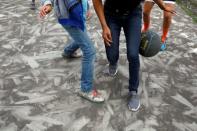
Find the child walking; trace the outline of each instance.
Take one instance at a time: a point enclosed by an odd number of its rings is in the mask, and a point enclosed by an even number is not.
[[[97,92],[96,88],[93,88],[93,79],[94,67],[95,53],[95,49],[93,45],[93,43],[90,39],[87,33],[85,25],[87,9],[87,0],[62,0],[58,1],[52,0],[42,0],[43,5],[40,11],[40,17],[44,17],[45,16],[52,11],[52,5],[53,7],[56,15],[58,19],[58,21],[66,31],[67,31],[74,41],[64,48],[63,57],[74,57],[75,51],[80,48],[82,51],[83,55],[82,64],[81,85],[81,90],[79,93],[80,96],[90,101],[95,102],[103,102],[104,100],[100,93]]]

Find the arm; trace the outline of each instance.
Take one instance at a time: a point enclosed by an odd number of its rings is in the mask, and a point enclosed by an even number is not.
[[[106,26],[107,28],[107,26],[104,14],[104,8],[102,2],[102,0],[93,0],[93,5],[97,15],[100,21],[100,22],[103,30]]]
[[[104,40],[105,44],[108,44],[106,45],[110,46],[110,44],[112,41],[111,33],[109,28],[106,22],[104,14],[104,8],[102,2],[102,0],[91,0],[93,1],[93,5],[97,15],[101,24],[103,31],[102,36]]]

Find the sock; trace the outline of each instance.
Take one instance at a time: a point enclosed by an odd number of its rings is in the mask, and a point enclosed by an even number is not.
[[[162,43],[163,41],[164,43],[167,38],[168,34],[168,30],[169,29],[165,28],[164,27],[163,32],[161,39]]]
[[[149,23],[145,23],[145,21],[143,27],[142,32],[146,32],[149,28]]]

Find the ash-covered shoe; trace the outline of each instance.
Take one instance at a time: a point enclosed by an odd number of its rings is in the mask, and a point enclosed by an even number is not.
[[[104,97],[102,97],[100,93],[95,89],[91,90],[93,91],[88,92],[84,92],[82,91],[78,92],[79,96],[81,96],[81,97],[86,99],[92,102],[99,103],[104,102],[105,101]]]
[[[82,53],[78,51],[75,51],[73,54],[69,55],[64,52],[62,53],[62,57],[66,59],[67,57],[67,59],[70,58],[78,58],[82,57]]]
[[[140,100],[139,96],[136,91],[131,91],[129,95],[130,95],[130,100],[129,98],[128,106],[129,110],[134,111],[138,111],[138,110],[140,107]]]
[[[111,76],[115,76],[117,74],[118,70],[118,66],[116,65],[109,65],[111,64],[107,65],[103,72],[108,75]]]

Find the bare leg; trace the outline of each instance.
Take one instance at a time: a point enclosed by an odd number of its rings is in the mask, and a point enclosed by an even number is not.
[[[146,32],[149,28],[150,24],[150,17],[151,11],[154,5],[154,2],[149,1],[145,1],[143,9],[143,20],[144,26],[143,24],[142,32]]]
[[[168,33],[171,23],[172,19],[172,13],[171,13],[164,11],[164,15],[163,26],[163,33],[161,37],[162,42],[166,42],[164,41],[166,40]],[[174,9],[175,7],[175,5],[170,3],[168,3],[164,4],[170,8]]]

